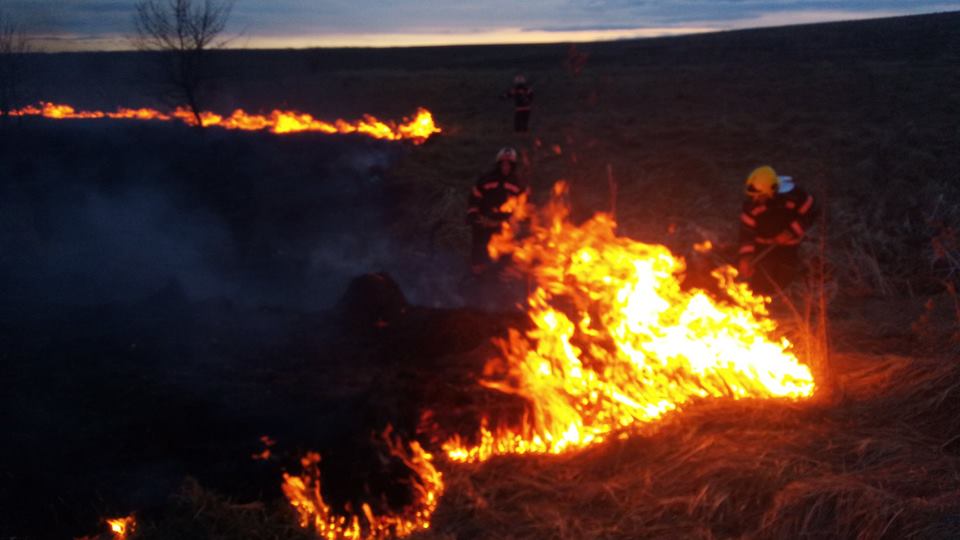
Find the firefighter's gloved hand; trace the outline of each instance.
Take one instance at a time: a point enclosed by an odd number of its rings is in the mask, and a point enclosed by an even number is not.
[[[783,231],[776,236],[774,240],[777,244],[782,245],[788,245],[795,244],[798,240],[794,234],[790,231]]]
[[[749,258],[740,258],[738,264],[739,276],[745,279],[748,279],[752,277],[754,273],[754,269]]]

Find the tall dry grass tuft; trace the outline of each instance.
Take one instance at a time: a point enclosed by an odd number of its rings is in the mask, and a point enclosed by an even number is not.
[[[839,386],[830,360],[831,352],[829,335],[829,303],[835,294],[835,284],[827,265],[828,257],[828,204],[824,204],[819,219],[819,232],[816,243],[816,254],[810,259],[801,301],[801,311],[793,310],[801,315],[798,321],[803,339],[804,358],[811,366],[818,384],[818,395],[827,401],[834,401],[842,399],[842,390]],[[828,202],[827,193],[821,192],[820,196],[824,203]]]

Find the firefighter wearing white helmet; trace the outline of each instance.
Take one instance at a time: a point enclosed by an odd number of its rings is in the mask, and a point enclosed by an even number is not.
[[[517,160],[517,153],[515,149],[511,147],[502,147],[498,152],[495,160],[497,163],[506,162],[512,164],[516,164]]]
[[[500,96],[504,98],[512,98],[514,102],[514,131],[518,133],[524,133],[528,131],[533,99],[533,90],[528,84],[525,76],[521,74],[517,74],[514,78],[514,83],[511,89]]]
[[[745,181],[745,199],[740,217],[739,274],[749,280],[753,290],[765,294],[770,294],[788,286],[796,276],[800,267],[799,247],[815,220],[817,210],[814,197],[803,189],[795,185],[792,177],[778,175],[771,166],[761,166],[752,171]]]
[[[503,147],[497,152],[493,169],[480,177],[476,182],[470,194],[467,213],[467,220],[472,229],[471,267],[475,274],[481,273],[492,263],[487,248],[491,237],[500,230],[502,223],[510,218],[511,214],[502,210],[502,206],[511,197],[518,197],[527,191],[526,183],[521,180],[518,173],[518,152],[513,147]]]

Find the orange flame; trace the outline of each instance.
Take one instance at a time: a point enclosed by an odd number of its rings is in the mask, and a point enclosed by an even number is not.
[[[706,240],[699,243],[695,243],[693,246],[694,251],[698,253],[708,253],[713,250],[713,245],[710,240]]]
[[[301,526],[305,528],[312,526],[320,537],[329,540],[345,539],[352,540],[376,540],[394,537],[398,538],[429,529],[431,517],[438,504],[444,488],[442,476],[432,462],[433,456],[427,452],[415,441],[409,443],[409,453],[399,440],[391,440],[388,430],[384,435],[390,454],[401,459],[418,477],[410,482],[414,493],[414,502],[398,514],[375,515],[367,503],[362,504],[362,516],[355,515],[347,516],[335,514],[322,497],[319,467],[320,455],[314,452],[308,453],[301,461],[304,471],[304,475],[296,476],[285,473],[282,489],[291,504],[298,512]]]
[[[434,134],[443,132],[436,124],[430,111],[420,107],[412,119],[405,118],[402,123],[386,122],[366,114],[361,120],[350,122],[340,119],[332,123],[316,119],[310,114],[286,110],[275,110],[265,115],[248,113],[239,108],[227,117],[208,111],[200,112],[200,121],[203,127],[219,127],[224,129],[253,131],[266,130],[276,134],[284,134],[302,132],[318,132],[330,134],[346,134],[357,133],[380,139],[393,140],[408,140],[420,145]],[[51,119],[117,119],[167,121],[178,120],[194,127],[198,120],[189,109],[181,107],[168,114],[149,108],[134,109],[120,108],[112,112],[77,110],[69,105],[41,102],[39,106],[29,106],[11,111],[10,116],[40,116]]]
[[[128,535],[134,531],[136,527],[136,522],[135,517],[133,515],[124,517],[108,519],[105,520],[113,536],[114,540],[124,540],[128,538]]]
[[[554,197],[541,214],[532,213],[529,236],[515,238],[516,223],[507,223],[488,248],[493,258],[510,254],[518,268],[534,277],[537,287],[528,299],[528,313],[534,327],[524,333],[512,328],[507,338],[496,341],[503,357],[489,361],[484,386],[524,398],[529,405],[523,426],[490,428],[486,418],[477,439],[470,444],[456,436],[442,446],[450,459],[462,462],[482,461],[499,454],[559,453],[593,444],[654,421],[696,399],[709,397],[748,398],[803,398],[813,394],[814,382],[809,368],[797,360],[787,340],[770,338],[777,325],[767,317],[766,299],[754,296],[746,286],[735,282],[736,270],[728,266],[713,273],[729,299],[720,301],[697,289],[686,291],[680,287],[685,264],[663,246],[645,244],[614,235],[616,224],[610,215],[598,214],[577,228],[567,220],[568,209],[562,200],[568,189],[563,181],[554,186]]]

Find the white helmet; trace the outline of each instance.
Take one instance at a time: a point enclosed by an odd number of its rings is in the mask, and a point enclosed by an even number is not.
[[[517,152],[514,148],[510,147],[502,147],[498,152],[496,156],[496,161],[499,162],[505,160],[516,164],[517,158]]]

